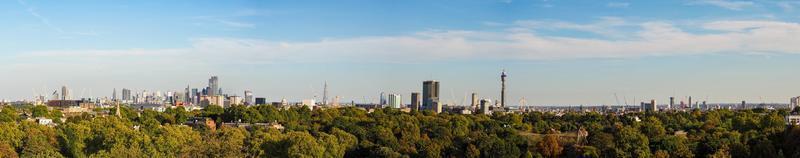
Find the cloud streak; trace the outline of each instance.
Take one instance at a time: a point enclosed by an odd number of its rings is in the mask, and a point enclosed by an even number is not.
[[[747,7],[749,7],[755,5],[755,3],[750,1],[739,1],[719,0],[700,0],[689,3],[691,5],[710,5],[719,7],[731,10],[741,10]]]
[[[603,21],[585,25],[566,23],[547,26],[547,29],[588,30],[596,29],[616,31],[620,25],[639,27],[640,31],[629,32],[624,38],[590,38],[540,35],[536,31],[540,26],[530,27],[530,21],[513,23],[511,27],[528,27],[532,30],[499,31],[441,30],[426,31],[405,35],[322,39],[317,41],[278,41],[255,39],[223,38],[199,38],[190,40],[193,46],[185,48],[161,49],[99,50],[75,51],[48,51],[28,53],[20,57],[33,59],[54,58],[54,59],[73,58],[78,60],[122,58],[129,59],[133,62],[150,59],[154,56],[169,58],[164,64],[183,62],[195,62],[228,63],[263,64],[279,62],[295,63],[312,62],[381,62],[394,63],[485,60],[511,60],[526,61],[572,59],[601,58],[611,59],[720,53],[800,53],[800,38],[800,24],[776,21],[713,21],[697,25],[692,28],[706,30],[701,33],[686,32],[679,26],[666,22],[651,22],[633,23],[622,21],[612,24]]]

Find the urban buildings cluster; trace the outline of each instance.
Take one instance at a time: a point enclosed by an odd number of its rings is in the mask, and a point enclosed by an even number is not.
[[[648,102],[641,102],[639,106],[623,104],[587,107],[581,106],[539,106],[535,107],[527,106],[524,97],[517,106],[506,106],[506,87],[507,75],[504,69],[500,75],[499,100],[493,100],[489,98],[482,98],[475,92],[471,93],[471,100],[468,105],[444,104],[440,97],[442,82],[435,80],[422,81],[421,92],[411,92],[409,98],[403,98],[404,94],[392,93],[381,93],[377,103],[342,103],[340,95],[330,99],[328,93],[328,85],[325,81],[321,102],[315,99],[304,99],[299,102],[291,103],[285,99],[269,103],[265,97],[255,97],[254,92],[250,90],[244,90],[243,96],[225,92],[219,83],[219,77],[215,76],[210,77],[206,86],[202,87],[192,87],[188,85],[181,91],[150,91],[144,90],[136,92],[127,88],[121,88],[121,97],[118,97],[117,89],[114,89],[110,97],[98,98],[74,98],[70,89],[66,85],[52,92],[51,97],[47,98],[42,95],[35,96],[31,104],[52,106],[76,112],[88,111],[95,107],[112,107],[121,104],[140,109],[150,109],[161,111],[171,107],[182,106],[188,109],[201,109],[211,105],[217,105],[223,108],[238,105],[248,106],[257,105],[270,105],[286,107],[291,106],[306,106],[312,109],[345,106],[354,106],[367,109],[391,107],[408,111],[415,110],[429,110],[438,113],[445,112],[467,114],[489,114],[501,112],[547,111],[554,112],[573,111],[577,110],[584,111],[594,111],[619,113],[649,111],[673,111],[697,109],[705,110],[720,109],[731,109],[800,107],[800,97],[792,97],[789,104],[747,104],[744,100],[739,104],[724,104],[718,103],[710,104],[705,101],[698,101],[689,96],[678,102],[675,97],[669,97],[668,103],[659,105],[654,98]]]

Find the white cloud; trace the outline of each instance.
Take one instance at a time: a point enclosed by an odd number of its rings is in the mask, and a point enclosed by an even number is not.
[[[514,25],[521,27],[515,30],[525,29],[523,30],[561,30],[565,29],[581,31],[588,32],[601,35],[608,37],[623,37],[623,33],[619,32],[617,27],[629,26],[634,25],[629,23],[625,20],[621,18],[615,17],[603,17],[599,20],[588,24],[580,24],[568,22],[558,21],[525,20],[522,20],[514,22]]]
[[[630,6],[630,3],[624,2],[610,2],[605,6],[615,8],[626,8]]]
[[[754,2],[748,1],[739,1],[719,0],[700,0],[689,3],[689,4],[694,5],[711,5],[728,9],[733,10],[741,10],[747,7],[749,7],[755,5]]]
[[[536,26],[532,31],[505,31],[499,32],[455,30],[439,30],[419,32],[414,34],[391,36],[376,36],[326,39],[315,41],[278,41],[255,39],[217,38],[203,38],[191,40],[192,46],[187,48],[71,51],[49,51],[29,53],[20,57],[24,59],[69,59],[95,61],[118,59],[134,63],[141,61],[154,60],[156,56],[165,65],[187,62],[237,64],[258,64],[278,62],[429,62],[461,60],[518,60],[522,61],[588,58],[633,58],[651,56],[680,55],[720,53],[800,53],[800,38],[800,24],[776,21],[715,21],[704,23],[696,28],[711,31],[702,33],[690,33],[668,22],[622,23],[640,27],[640,31],[626,33],[628,37],[620,39],[601,39],[540,35],[535,33]],[[563,28],[583,28],[565,24]]]

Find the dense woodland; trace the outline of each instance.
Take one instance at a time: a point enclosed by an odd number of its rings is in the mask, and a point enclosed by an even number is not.
[[[548,113],[533,112],[522,114],[471,115],[449,114],[437,114],[427,111],[406,113],[393,109],[378,109],[371,113],[357,108],[344,108],[316,110],[300,107],[283,110],[271,106],[235,107],[224,109],[214,106],[198,111],[186,111],[179,107],[162,113],[148,110],[140,112],[123,107],[121,119],[115,116],[96,117],[88,114],[68,118],[66,122],[57,121],[61,113],[42,106],[13,107],[5,106],[0,114],[0,157],[468,157],[671,157],[741,157],[745,158],[774,157],[800,157],[800,127],[785,126],[783,119],[791,111],[757,109],[740,111],[720,110],[705,112],[700,111],[643,113],[622,115],[607,115],[595,113],[567,113],[561,116]],[[183,125],[190,117],[209,117],[221,122],[277,122],[284,125],[286,129],[218,127],[195,127]],[[60,124],[53,128],[20,118],[19,113],[27,113],[37,117],[53,118]],[[589,137],[580,137],[577,131],[585,131]]]

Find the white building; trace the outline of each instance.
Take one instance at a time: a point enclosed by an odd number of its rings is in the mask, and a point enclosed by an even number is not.
[[[402,108],[402,96],[398,94],[389,94],[388,97],[388,106],[394,108]]]
[[[789,104],[790,109],[794,109],[792,108],[800,106],[800,96],[796,97],[794,97],[790,98],[790,106]]]
[[[301,105],[303,105],[307,106],[312,109],[316,106],[316,103],[314,99],[304,99],[303,101],[302,99]]]

